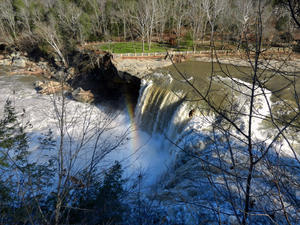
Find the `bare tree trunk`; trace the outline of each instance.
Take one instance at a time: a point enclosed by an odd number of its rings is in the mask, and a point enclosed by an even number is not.
[[[143,35],[142,40],[142,52],[146,51],[145,50],[145,39]]]
[[[123,38],[125,42],[126,40],[126,21],[124,16],[123,18]]]
[[[62,43],[61,42],[59,35],[56,30],[55,27],[55,23],[56,23],[53,17],[50,20],[49,24],[47,24],[39,22],[36,24],[37,28],[37,34],[51,46],[56,54],[57,54],[63,63],[64,67],[68,68],[68,64],[62,50],[64,47]]]
[[[58,225],[60,222],[60,217],[61,209],[63,202],[63,197],[64,193],[63,188],[63,178],[65,174],[64,157],[64,145],[65,125],[65,116],[66,110],[65,106],[64,83],[64,77],[60,77],[61,89],[61,94],[62,100],[60,108],[54,102],[56,110],[59,128],[60,134],[60,141],[57,155],[58,169],[58,179],[56,203],[55,212],[55,224]]]

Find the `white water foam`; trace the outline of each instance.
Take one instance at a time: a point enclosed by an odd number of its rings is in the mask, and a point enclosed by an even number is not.
[[[95,134],[101,132],[98,128],[103,128],[103,133],[100,137],[98,147],[102,149],[109,148],[114,148],[115,144],[119,143],[116,149],[102,159],[100,168],[106,168],[112,165],[115,160],[120,161],[125,169],[124,173],[125,177],[131,177],[141,172],[145,174],[144,185],[147,186],[155,183],[161,173],[167,168],[168,153],[163,151],[160,145],[164,137],[158,136],[152,137],[141,130],[130,130],[131,125],[131,119],[125,111],[111,113],[107,107],[98,106],[82,103],[69,99],[65,99],[66,114],[65,140],[66,160],[76,156],[73,167],[74,174],[83,169],[90,163],[96,140]],[[27,77],[20,74],[13,77],[5,76],[0,76],[0,105],[3,107],[7,99],[11,100],[18,114],[21,115],[25,110],[25,117],[20,121],[25,124],[28,120],[32,125],[26,130],[30,137],[30,149],[35,157],[34,161],[43,162],[52,154],[56,156],[57,152],[40,152],[39,146],[39,138],[42,134],[46,134],[50,128],[53,132],[54,138],[59,143],[60,137],[59,124],[55,109],[55,103],[59,109],[63,98],[56,96],[50,96],[38,94],[34,89],[31,82],[24,83],[18,79]],[[4,110],[0,110],[1,116]],[[137,107],[137,109],[144,110],[141,108]],[[144,86],[145,89],[150,86]],[[135,145],[131,145],[134,141]]]

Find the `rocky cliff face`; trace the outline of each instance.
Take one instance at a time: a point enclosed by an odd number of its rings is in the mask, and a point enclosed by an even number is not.
[[[18,51],[11,50],[7,47],[0,46],[0,66],[9,66],[11,69],[10,74],[24,74],[40,76],[48,80],[36,83],[35,87],[39,93],[46,94],[53,94],[62,90],[62,88],[67,92],[72,94],[73,98],[79,101],[87,102],[114,101],[126,100],[131,102],[133,106],[135,106],[138,98],[141,80],[140,79],[126,72],[119,71],[112,62],[112,55],[107,53],[100,55],[90,52],[74,51],[68,58],[70,62],[70,68],[66,68],[58,66],[44,59],[36,61],[32,61],[32,55]],[[64,87],[60,87],[62,84]]]
[[[73,63],[76,71],[74,78],[69,81],[69,84],[75,89],[81,88],[85,91],[89,91],[94,95],[95,101],[110,100],[122,100],[126,98],[127,101],[129,101],[135,105],[137,101],[141,82],[140,79],[125,72],[119,72],[112,62],[112,55],[107,53],[102,56],[98,56],[94,54],[90,53],[82,53],[74,57]]]

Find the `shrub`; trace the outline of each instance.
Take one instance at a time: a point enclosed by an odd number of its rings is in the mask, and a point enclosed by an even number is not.
[[[93,224],[106,224],[108,223],[117,224],[121,223],[125,209],[125,205],[122,201],[122,198],[125,192],[124,193],[123,185],[125,181],[122,177],[123,170],[120,163],[116,161],[114,165],[105,172],[104,177],[102,182],[101,177],[95,170],[90,175],[88,172],[84,172],[81,176],[83,180],[89,177],[90,179],[89,181],[85,180],[86,181],[82,183],[86,183],[89,185],[83,189],[74,189],[74,197],[73,208],[70,212],[70,223]]]

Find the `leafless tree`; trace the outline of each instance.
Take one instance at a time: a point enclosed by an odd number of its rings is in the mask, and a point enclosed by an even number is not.
[[[75,5],[75,3],[70,2],[66,2],[64,3],[60,1],[58,1],[56,6],[57,10],[58,17],[58,21],[57,21],[63,31],[64,32],[69,33],[72,38],[76,40],[80,40],[82,43],[85,38],[83,36],[82,28],[80,23],[80,19],[82,12],[80,8]]]
[[[159,35],[160,40],[162,40],[165,32],[167,23],[169,18],[169,16],[168,16],[171,10],[170,7],[170,2],[162,0],[157,0],[157,11],[156,15],[157,17],[156,32],[160,34]]]
[[[206,12],[204,10],[203,5],[203,1],[199,0],[192,0],[188,2],[190,3],[189,7],[190,10],[189,15],[189,20],[192,31],[193,47],[195,52],[196,48],[196,42],[199,38],[199,36],[203,40],[207,24],[208,20],[207,22]]]
[[[201,167],[202,178],[199,184],[203,188],[207,182],[212,189],[209,194],[215,197],[205,201],[206,196],[198,201],[192,202],[181,200],[184,202],[214,213],[217,221],[221,224],[224,216],[231,219],[233,223],[242,224],[266,223],[273,224],[293,224],[299,222],[299,216],[294,214],[298,209],[297,198],[295,193],[299,185],[299,180],[297,176],[299,169],[299,156],[292,143],[293,138],[288,137],[293,132],[299,133],[293,129],[299,125],[300,110],[295,104],[284,98],[278,98],[275,105],[270,99],[271,93],[267,91],[273,79],[287,79],[287,84],[271,91],[275,94],[290,86],[297,103],[298,96],[297,83],[298,77],[294,74],[283,72],[287,62],[282,59],[276,67],[272,62],[266,59],[263,46],[263,30],[265,26],[263,17],[267,3],[263,1],[258,1],[254,9],[254,22],[245,37],[246,45],[244,56],[249,64],[250,70],[236,69],[236,73],[241,73],[242,80],[236,78],[226,65],[218,64],[219,72],[218,76],[211,76],[206,90],[199,89],[195,83],[188,80],[184,73],[178,72],[189,86],[202,101],[202,106],[214,112],[214,119],[207,117],[209,121],[213,120],[210,135],[197,133],[198,137],[207,138],[206,148],[202,148],[200,153],[197,145],[193,148],[188,141],[187,146],[183,147],[175,143],[184,153],[197,159]],[[257,136],[257,122],[267,121],[273,126],[266,131],[267,135]],[[219,103],[216,99],[214,89],[217,83],[224,85],[228,90]],[[285,116],[277,114],[275,107],[277,103],[287,109]],[[265,101],[266,112],[261,111],[260,101]],[[230,206],[230,214],[224,207],[224,202]],[[249,32],[254,39],[254,44],[248,37]],[[283,149],[283,143],[288,145]],[[288,166],[291,162],[293,166]]]
[[[287,6],[291,16],[298,28],[300,27],[300,6],[299,1],[295,0],[289,0],[287,1],[281,1],[281,3],[286,5]]]
[[[182,34],[182,29],[185,24],[186,24],[187,14],[187,9],[186,4],[187,6],[187,1],[174,0],[172,3],[173,3],[171,7],[171,15],[173,22],[172,26],[171,27],[173,28],[176,35],[177,41],[177,43],[178,45]]]
[[[134,9],[132,9],[131,13],[130,11],[133,24],[135,30],[141,38],[142,40],[142,50],[144,53],[145,47],[145,40],[147,40],[149,50],[151,47],[151,41],[155,24],[156,5],[155,0],[141,1],[139,0],[135,5]]]
[[[203,6],[204,10],[206,13],[207,19],[210,25],[211,29],[211,45],[214,38],[215,26],[216,26],[218,17],[224,9],[225,7],[225,2],[227,1],[221,0],[214,0],[212,1],[206,0],[203,1]]]
[[[24,7],[21,8],[19,13],[18,14],[19,19],[22,24],[22,26],[25,31],[26,34],[27,32],[27,36],[31,36],[32,34],[32,27],[31,23],[30,8],[29,10],[30,5],[32,2],[28,0],[25,0],[24,3]]]
[[[130,2],[123,0],[119,1],[117,1],[116,4],[118,10],[116,14],[117,17],[122,21],[123,27],[123,38],[125,41],[127,37],[127,33],[128,15],[128,8],[130,8],[129,4],[131,4]]]
[[[55,210],[53,214],[53,220],[55,224],[60,224],[64,219],[67,223],[68,218],[62,218],[62,215],[67,215],[71,208],[68,207],[72,201],[78,201],[78,199],[72,199],[72,190],[83,189],[89,194],[90,183],[95,170],[100,170],[107,166],[104,162],[105,157],[113,152],[118,150],[128,139],[129,129],[125,129],[119,133],[115,131],[118,127],[114,124],[119,113],[111,111],[104,113],[100,113],[94,105],[83,105],[75,107],[69,106],[71,102],[66,99],[63,87],[59,95],[53,95],[50,99],[53,105],[52,111],[48,110],[50,112],[49,116],[56,120],[56,129],[52,130],[58,135],[58,143],[56,151],[55,161],[57,165],[57,175],[55,204]],[[78,176],[85,171],[87,171],[85,181]]]
[[[5,0],[1,2],[0,10],[0,14],[1,22],[0,24],[1,30],[7,38],[8,39],[10,39],[10,41],[14,41],[17,37],[17,26],[15,18],[15,13],[14,15],[13,7],[10,0]]]
[[[253,23],[254,13],[255,13],[254,8],[253,1],[251,0],[247,0],[249,1],[237,1],[236,4],[237,9],[235,15],[235,17],[237,21],[237,25],[239,32],[239,44],[238,49],[244,36],[245,32],[247,33],[248,32],[247,29],[249,29],[249,25],[251,24],[251,20]]]
[[[231,2],[225,2],[226,5],[219,16],[217,32],[219,33],[221,40],[222,49],[224,46],[224,42],[226,38],[227,43],[231,34],[232,36],[232,17],[233,19],[235,15],[235,11],[230,3]]]
[[[66,58],[62,50],[63,48],[63,43],[61,38],[60,35],[56,29],[56,25],[57,25],[54,17],[50,15],[49,22],[42,22],[38,21],[36,24],[36,32],[41,38],[43,40],[49,44],[61,60],[66,68],[68,67],[68,62],[67,64]]]

